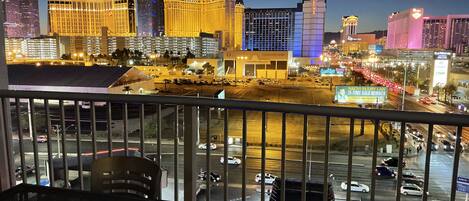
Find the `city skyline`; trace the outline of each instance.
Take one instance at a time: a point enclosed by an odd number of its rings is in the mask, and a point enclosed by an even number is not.
[[[407,9],[413,7],[421,7],[425,9],[427,15],[438,16],[445,16],[449,14],[460,14],[469,13],[469,7],[463,5],[469,3],[469,0],[459,0],[454,2],[450,5],[440,0],[413,1],[397,0],[398,1],[388,0],[377,1],[371,0],[356,0],[353,5],[341,6],[344,2],[343,0],[329,0],[326,15],[326,32],[338,32],[340,29],[341,21],[341,17],[345,15],[358,15],[361,20],[358,32],[369,32],[377,30],[385,30],[387,26],[387,16],[395,11]],[[294,8],[301,0],[271,0],[267,1],[263,0],[245,0],[244,2],[247,8],[276,8],[289,7]],[[41,34],[47,34],[47,0],[39,0],[41,27]]]

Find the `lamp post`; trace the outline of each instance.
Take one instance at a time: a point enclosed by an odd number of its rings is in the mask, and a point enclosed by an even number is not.
[[[56,131],[57,137],[57,156],[59,159],[61,154],[60,151],[60,132],[61,130],[60,125],[56,125],[57,127]],[[68,129],[69,128],[75,125],[73,124],[69,125],[71,126],[66,127],[63,131],[63,135],[65,135],[65,133]],[[77,134],[78,136],[78,133]]]
[[[406,90],[407,74],[407,67],[408,66],[404,65],[404,80],[402,94],[402,103],[401,110],[404,111],[405,109],[405,96]]]

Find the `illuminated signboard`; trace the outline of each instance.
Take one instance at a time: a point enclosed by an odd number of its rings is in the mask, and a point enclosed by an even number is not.
[[[388,90],[387,87],[364,86],[336,86],[335,103],[341,103],[346,104],[344,103],[366,104],[383,104],[387,99]]]
[[[451,53],[449,52],[435,52],[434,55],[434,59],[437,60],[449,60],[451,56]]]
[[[433,78],[433,83],[432,81],[433,87],[438,86],[442,87],[446,85],[447,83],[448,76],[449,60],[435,60]]]
[[[321,77],[343,77],[345,74],[345,69],[343,68],[320,68],[320,73]]]
[[[225,90],[220,90],[215,93],[215,98],[220,99],[225,99]]]

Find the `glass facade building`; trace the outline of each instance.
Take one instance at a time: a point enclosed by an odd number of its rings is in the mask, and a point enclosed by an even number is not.
[[[292,50],[294,42],[295,19],[298,9],[292,8],[277,8],[273,9],[245,9],[245,45],[244,49],[256,51],[283,51]]]
[[[247,50],[270,51],[292,51],[294,57],[302,57],[319,58],[322,53],[322,48],[324,32],[324,27],[326,7],[326,2],[323,0],[305,0],[295,8],[256,9],[245,9],[245,25],[244,44],[243,49]]]

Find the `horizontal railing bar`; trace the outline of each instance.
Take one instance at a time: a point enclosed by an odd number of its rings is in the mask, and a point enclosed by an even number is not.
[[[138,103],[144,104],[149,103],[209,107],[258,111],[279,112],[314,115],[319,116],[325,116],[349,118],[370,119],[378,119],[382,121],[394,121],[412,123],[418,123],[461,126],[469,126],[469,119],[466,115],[452,114],[441,114],[425,112],[407,112],[387,110],[380,110],[356,108],[335,107],[331,106],[305,105],[300,104],[282,103],[262,102],[238,100],[226,100],[207,98],[201,98],[178,96],[150,96],[114,94],[101,94],[87,93],[85,96],[84,93],[52,92],[34,91],[22,91],[0,90],[0,97],[11,98],[24,98],[74,100],[102,102],[115,102]]]

